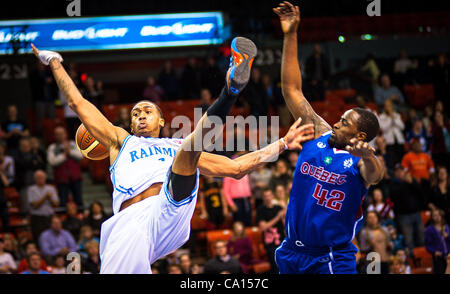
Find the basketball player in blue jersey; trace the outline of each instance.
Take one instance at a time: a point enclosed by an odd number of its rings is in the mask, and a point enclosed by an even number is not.
[[[226,85],[217,99],[206,112],[190,135],[184,140],[158,137],[165,122],[161,111],[157,105],[149,101],[141,101],[134,106],[131,112],[131,134],[119,127],[113,126],[93,104],[83,98],[62,65],[62,58],[58,53],[50,51],[40,51],[32,45],[34,53],[45,65],[49,65],[59,88],[71,107],[77,114],[89,132],[104,146],[109,150],[111,178],[114,186],[113,199],[113,207],[114,215],[102,224],[100,241],[101,273],[151,273],[151,264],[160,258],[176,250],[186,242],[190,233],[190,221],[195,208],[198,189],[199,173],[216,177],[228,177],[240,178],[260,166],[272,160],[286,149],[301,148],[301,143],[313,139],[313,125],[300,126],[301,120],[295,122],[285,137],[259,150],[232,160],[226,157],[204,152],[203,138],[211,129],[212,124],[211,117],[218,117],[223,124],[237,97],[249,80],[252,63],[257,53],[256,46],[249,39],[238,37],[233,40],[231,45],[232,59],[226,78]]]
[[[286,238],[276,251],[275,256],[280,273],[316,273],[321,274],[356,273],[356,257],[357,249],[352,243],[363,218],[361,205],[370,185],[378,183],[383,177],[384,167],[374,154],[375,150],[367,144],[378,134],[379,126],[377,118],[369,111],[358,108],[345,112],[339,121],[331,127],[327,122],[316,114],[304,96],[302,90],[302,79],[298,61],[297,31],[300,21],[299,7],[285,1],[273,10],[279,16],[284,37],[281,76],[282,92],[288,107],[294,118],[302,118],[304,123],[313,123],[315,130],[314,140],[304,143],[296,165],[286,216]]]

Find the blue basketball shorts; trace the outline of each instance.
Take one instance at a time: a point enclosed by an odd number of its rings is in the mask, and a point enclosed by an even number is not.
[[[280,274],[356,274],[356,256],[357,248],[351,243],[342,246],[331,248],[308,248],[302,244],[302,246],[299,246],[285,239],[275,253],[275,260],[279,270]]]

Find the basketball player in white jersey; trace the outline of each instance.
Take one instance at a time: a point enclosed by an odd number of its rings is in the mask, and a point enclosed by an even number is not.
[[[161,111],[157,105],[148,101],[141,101],[132,108],[131,134],[119,127],[113,126],[93,104],[83,98],[61,64],[62,58],[58,53],[50,51],[40,51],[32,45],[34,54],[45,64],[50,66],[58,86],[70,106],[77,114],[89,132],[104,146],[109,150],[111,179],[114,187],[113,198],[113,216],[102,224],[100,244],[101,273],[151,273],[151,264],[160,258],[176,250],[188,240],[190,232],[190,222],[197,200],[199,173],[211,176],[239,178],[274,158],[287,149],[299,149],[302,142],[312,139],[313,135],[312,124],[300,128],[300,121],[295,122],[286,136],[262,149],[232,160],[226,157],[204,152],[205,146],[201,146],[201,150],[195,150],[195,142],[203,142],[203,136],[212,128],[208,117],[215,116],[224,121],[238,95],[248,82],[252,63],[257,51],[256,46],[249,39],[238,37],[232,41],[232,61],[227,73],[226,84],[218,98],[201,119],[193,132],[184,140],[179,139],[159,138],[160,129],[165,125]]]

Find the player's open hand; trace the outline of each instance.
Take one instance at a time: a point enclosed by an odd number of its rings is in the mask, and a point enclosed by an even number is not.
[[[366,142],[361,141],[356,139],[357,138],[354,138],[350,140],[350,145],[345,146],[345,150],[352,154],[352,155],[363,158],[373,156],[376,150],[372,147]]]
[[[59,53],[52,51],[43,50],[41,51],[37,49],[34,45],[35,44],[31,44],[31,47],[34,54],[44,65],[49,65],[49,64],[52,59],[56,59],[60,62],[63,62],[63,59]]]
[[[289,150],[302,150],[302,143],[314,139],[314,124],[309,124],[301,126],[300,125],[303,119],[299,118],[290,128],[288,132],[284,138],[284,140]]]
[[[295,6],[291,4],[291,3],[287,1],[284,1],[278,5],[280,6],[276,8],[273,8],[273,11],[279,16],[283,33],[287,34],[288,33],[296,32],[299,24],[300,22],[300,11],[298,6]]]

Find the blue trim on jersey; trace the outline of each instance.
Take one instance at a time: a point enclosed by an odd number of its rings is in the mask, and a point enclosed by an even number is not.
[[[358,231],[361,223],[360,215],[358,211],[361,207],[362,200],[367,193],[367,189],[358,168],[359,157],[354,156],[346,151],[337,149],[329,145],[330,132],[326,132],[317,139],[304,143],[302,151],[299,156],[294,173],[294,178],[285,220],[287,237],[292,243],[298,242],[310,248],[325,248],[343,245],[351,241]]]
[[[122,152],[127,142],[132,136],[133,135],[128,135],[124,140],[117,156],[115,160],[112,165],[111,165],[109,169],[110,171],[111,173],[111,171],[115,166],[116,165],[120,155],[121,155]]]

